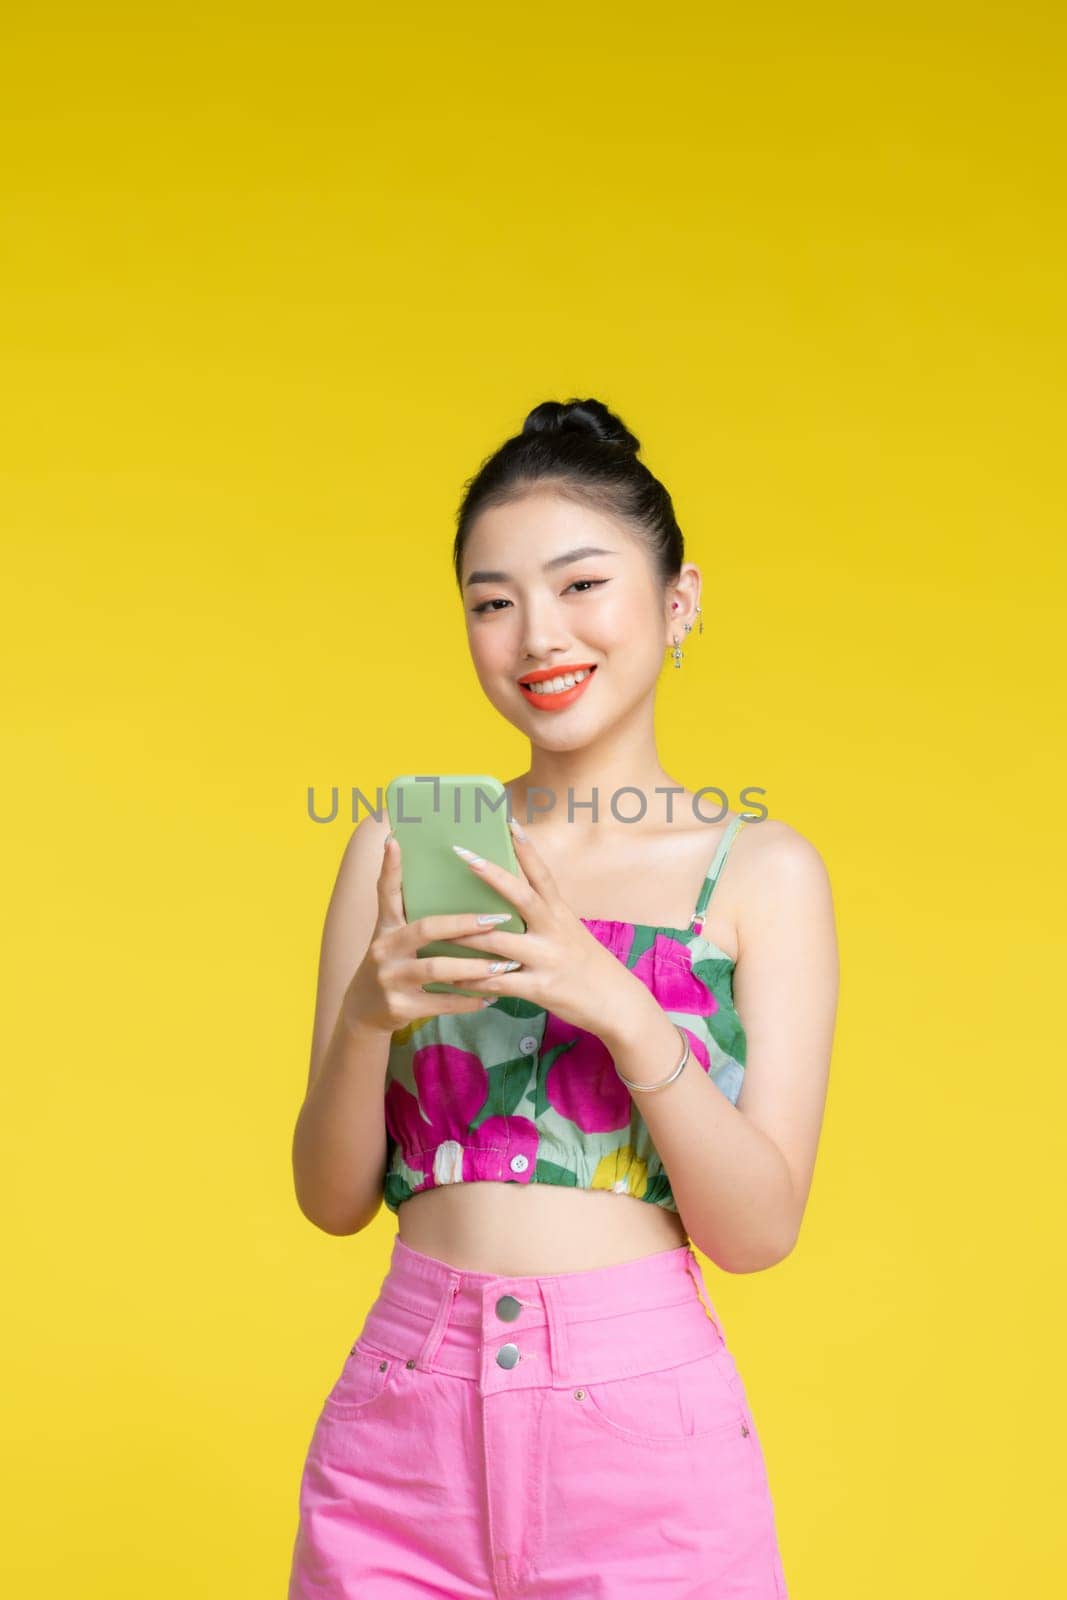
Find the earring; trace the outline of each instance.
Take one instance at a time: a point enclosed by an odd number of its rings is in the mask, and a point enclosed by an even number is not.
[[[696,610],[697,615],[700,618],[699,623],[698,631],[701,635],[703,632],[703,624],[701,612],[702,610],[701,606],[697,603]]]
[[[679,645],[678,637],[675,635],[673,648],[671,652],[676,670],[680,668],[683,657],[683,653]]]

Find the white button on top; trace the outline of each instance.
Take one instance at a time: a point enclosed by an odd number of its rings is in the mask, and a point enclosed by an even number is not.
[[[535,1035],[524,1035],[519,1040],[519,1049],[522,1054],[530,1054],[537,1050],[538,1046],[538,1041]]]
[[[524,1172],[527,1168],[529,1164],[528,1156],[521,1154],[517,1154],[511,1158],[509,1165],[511,1169],[516,1172]]]

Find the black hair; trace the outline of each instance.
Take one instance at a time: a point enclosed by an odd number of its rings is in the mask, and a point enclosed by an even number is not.
[[[664,585],[676,577],[684,559],[684,541],[668,491],[639,458],[640,440],[599,399],[572,399],[566,402],[544,401],[527,415],[520,433],[508,439],[484,461],[476,475],[467,481],[458,513],[452,560],[457,584],[462,585],[462,552],[474,520],[486,509],[516,501],[537,485],[547,485],[563,496],[610,515],[629,525],[647,547],[659,578]]]

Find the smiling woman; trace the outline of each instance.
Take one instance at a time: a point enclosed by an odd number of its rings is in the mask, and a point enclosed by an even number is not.
[[[639,440],[599,400],[539,404],[470,482],[459,510],[452,558],[474,667],[486,698],[529,743],[528,769],[506,782],[518,873],[468,854],[464,859],[519,911],[525,932],[496,932],[461,912],[405,920],[398,843],[369,817],[350,838],[326,920],[307,1094],[294,1132],[294,1174],[302,1210],[330,1233],[357,1233],[386,1205],[399,1219],[389,1271],[315,1430],[304,1471],[289,1600],[433,1591],[487,1597],[528,1591],[553,1600],[588,1591],[617,1600],[642,1583],[664,1600],[700,1595],[778,1600],[787,1595],[769,1481],[748,1397],[692,1245],[730,1272],[763,1271],[794,1248],[810,1188],[824,1107],[837,997],[837,947],[828,877],[818,850],[785,822],[725,811],[708,825],[695,796],[660,765],[653,714],[665,649],[682,665],[681,642],[700,615],[701,570],[687,559],[670,495],[639,457]],[[473,953],[419,958],[418,949],[437,939]],[[626,822],[615,801],[635,796],[641,814]],[[444,979],[474,994],[426,989]]]
[[[575,663],[530,674],[518,681],[529,703],[557,711],[573,702],[581,686],[589,680],[596,669],[596,663]]]

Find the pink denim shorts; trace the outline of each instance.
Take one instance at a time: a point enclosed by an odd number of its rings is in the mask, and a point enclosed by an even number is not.
[[[709,1299],[699,1263],[689,1244],[618,1265],[544,1277],[507,1277],[461,1270],[409,1247],[396,1235],[389,1270],[317,1418],[302,1474],[287,1600],[389,1600],[423,1596],[447,1600],[631,1600],[636,1593],[674,1600],[785,1600],[787,1594],[764,1458],[744,1387]]]

